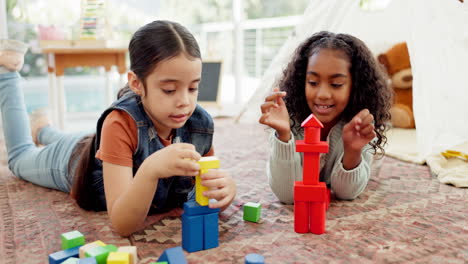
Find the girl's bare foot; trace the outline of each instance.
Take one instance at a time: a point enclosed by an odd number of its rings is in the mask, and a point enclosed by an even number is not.
[[[0,40],[0,71],[5,71],[5,67],[9,71],[19,71],[22,67],[24,63],[24,55],[27,49],[27,45],[19,41],[11,40]]]

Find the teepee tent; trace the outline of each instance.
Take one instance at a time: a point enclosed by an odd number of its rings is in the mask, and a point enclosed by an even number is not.
[[[468,6],[456,0],[392,0],[386,8],[373,12],[362,10],[357,0],[312,0],[305,11],[301,22],[296,26],[295,34],[288,39],[270,65],[263,77],[258,88],[238,117],[247,116],[245,112],[259,112],[259,106],[272,88],[290,59],[296,47],[304,40],[314,33],[323,30],[327,30],[337,33],[346,33],[354,35],[364,41],[376,55],[384,51],[394,44],[403,41],[407,42],[410,55],[413,74],[413,105],[416,123],[417,154],[422,160],[430,154],[439,151],[468,140],[468,84],[465,77],[468,71]]]

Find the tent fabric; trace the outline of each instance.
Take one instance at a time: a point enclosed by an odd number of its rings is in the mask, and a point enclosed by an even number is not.
[[[238,117],[238,120],[246,112],[254,110],[258,114],[259,106],[281,75],[297,46],[304,40],[314,33],[323,30],[327,30],[337,33],[346,33],[356,36],[365,42],[376,56],[398,42],[407,41],[413,72],[413,105],[416,123],[416,159],[424,161],[430,154],[439,152],[468,140],[468,83],[465,79],[468,67],[468,5],[455,0],[446,1],[434,0],[392,0],[385,9],[371,12],[360,9],[359,1],[351,0],[312,0],[305,11],[302,19],[296,27],[295,34],[286,41],[266,71],[258,88]]]

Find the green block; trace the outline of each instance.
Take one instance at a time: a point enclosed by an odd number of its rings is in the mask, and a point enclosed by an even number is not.
[[[64,264],[77,264],[79,260],[80,259],[72,257],[70,258],[69,258],[63,262],[61,263]]]
[[[93,257],[95,258],[97,263],[100,264],[106,264],[107,258],[110,252],[109,251],[106,247],[102,246],[98,246],[86,251],[85,256],[88,257]]]
[[[117,252],[118,250],[118,249],[115,245],[109,244],[105,246],[102,247],[106,248],[109,252]]]
[[[78,231],[77,230],[65,233],[64,232],[61,236],[62,244],[62,248],[63,250],[75,247],[84,245],[85,243],[85,238],[83,234]]]
[[[261,204],[257,203],[249,202],[247,203],[245,203],[243,207],[243,218],[245,221],[256,222],[258,223],[260,218],[261,210]]]

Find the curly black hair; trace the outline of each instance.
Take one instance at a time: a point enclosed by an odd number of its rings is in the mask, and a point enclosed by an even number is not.
[[[374,123],[377,140],[369,142],[376,153],[378,149],[384,154],[383,146],[386,144],[387,139],[384,133],[388,128],[388,123],[390,119],[390,109],[393,98],[393,93],[387,82],[387,76],[381,64],[379,64],[364,42],[353,36],[346,34],[336,34],[326,31],[322,31],[314,34],[300,45],[296,50],[291,61],[283,72],[283,77],[278,81],[278,86],[282,91],[286,91],[285,102],[287,108],[291,119],[291,129],[297,132],[302,121],[306,119],[312,112],[307,103],[305,92],[306,71],[309,58],[321,49],[326,49],[339,50],[345,53],[350,61],[351,66],[350,70],[352,82],[352,87],[349,102],[342,114],[341,118],[348,122],[358,113],[363,109],[367,108],[374,117]]]

